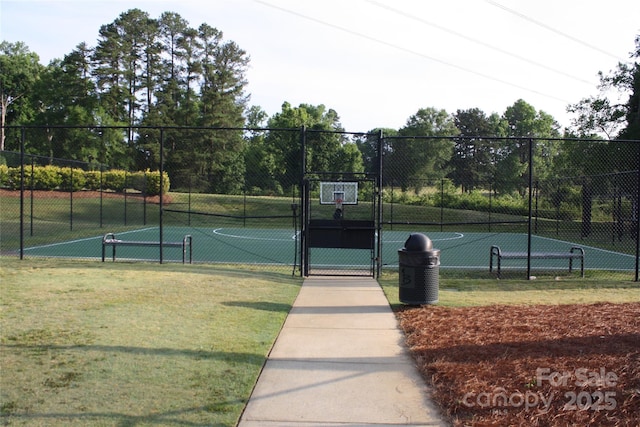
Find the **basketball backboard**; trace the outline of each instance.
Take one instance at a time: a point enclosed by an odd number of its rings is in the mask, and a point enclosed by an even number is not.
[[[320,204],[327,205],[358,205],[358,182],[320,182]]]

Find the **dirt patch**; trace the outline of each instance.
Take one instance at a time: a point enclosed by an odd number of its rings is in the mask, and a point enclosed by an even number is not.
[[[73,198],[84,199],[89,199],[93,198],[98,199],[102,196],[103,198],[116,199],[124,199],[125,193],[104,191],[105,192],[85,190],[73,192]],[[25,190],[25,198],[29,198],[33,196],[34,199],[69,199],[71,194],[67,191],[63,191]],[[0,197],[20,197],[20,191],[12,190],[0,189]],[[130,192],[126,194],[127,198],[137,199],[141,200],[145,198],[141,193],[135,192]],[[146,196],[146,203],[159,204],[160,200],[159,196]],[[163,195],[163,204],[170,204],[172,200],[170,195]]]
[[[398,314],[411,351],[423,375],[432,386],[435,400],[456,426],[500,426],[515,425],[538,426],[640,426],[640,303],[616,304],[602,303],[591,305],[524,306],[496,306],[461,308],[450,308],[437,306],[405,307]]]

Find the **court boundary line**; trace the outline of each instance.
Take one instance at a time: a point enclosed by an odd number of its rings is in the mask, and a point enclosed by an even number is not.
[[[97,236],[84,238],[71,240],[63,242],[52,243],[48,244],[28,247],[24,249],[25,251],[52,247],[64,245],[89,241],[95,239],[102,239],[105,234]],[[147,227],[147,228],[135,230],[131,230],[118,233],[119,234],[126,234],[156,229],[159,227]]]
[[[626,257],[630,257],[635,259],[635,255],[627,254],[606,249],[594,247],[589,245],[582,245],[578,243],[573,243],[566,241],[543,236],[531,235],[544,240],[549,240],[570,245],[582,246],[584,248],[588,248],[588,249],[606,253],[613,255],[620,255]]]
[[[282,239],[264,238],[249,236],[243,236],[221,233],[219,233],[219,230],[227,229],[227,227],[220,227],[222,228],[213,229],[213,234],[224,237],[228,237],[233,238],[250,240],[273,241],[287,242],[292,241],[297,241],[300,235],[300,232],[296,232],[290,239]],[[277,229],[283,231],[286,229]],[[266,229],[259,229],[262,230],[268,230]]]

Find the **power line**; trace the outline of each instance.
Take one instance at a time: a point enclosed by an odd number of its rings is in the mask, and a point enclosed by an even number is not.
[[[586,84],[593,88],[593,82],[588,81],[541,63],[537,62],[525,57],[481,41],[445,27],[428,21],[424,19],[392,7],[386,5],[374,0],[364,0],[377,7],[382,8],[397,14],[406,18],[411,19],[426,25],[430,26],[485,47],[528,63],[555,73]]]
[[[570,104],[570,101],[523,86],[486,74],[455,64],[427,55],[423,53],[364,34],[312,17],[300,13],[292,10],[271,4],[262,0],[253,0],[255,2],[263,5],[292,15],[351,35],[355,36],[401,51],[435,62],[490,80],[519,89],[567,104]]]
[[[511,9],[493,0],[484,0],[488,3],[507,12],[512,14],[541,27],[586,47],[610,57],[618,61],[622,60],[616,55],[610,53],[600,48],[554,28],[542,22],[536,20],[524,14],[513,9]]]

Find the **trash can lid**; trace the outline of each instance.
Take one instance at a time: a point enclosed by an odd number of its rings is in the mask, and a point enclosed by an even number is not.
[[[412,233],[406,241],[404,246],[405,250],[410,251],[430,251],[433,249],[433,245],[431,239],[425,235],[421,233]]]

